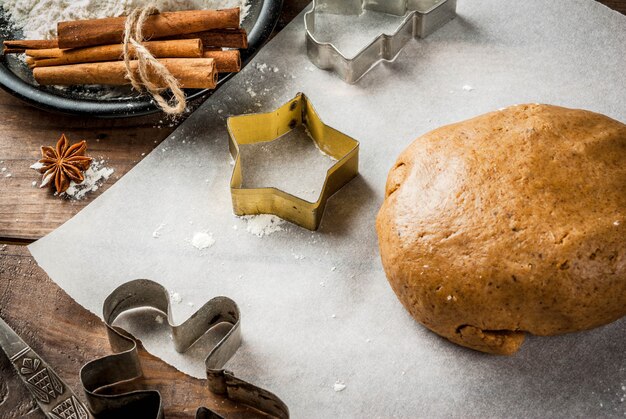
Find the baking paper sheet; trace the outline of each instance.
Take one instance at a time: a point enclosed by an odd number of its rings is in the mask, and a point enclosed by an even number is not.
[[[459,17],[427,39],[410,42],[395,63],[379,65],[356,85],[347,85],[333,74],[315,68],[306,57],[302,16],[295,19],[248,66],[117,184],[59,229],[29,247],[33,255],[51,277],[79,303],[99,315],[104,297],[121,283],[136,278],[151,278],[178,294],[172,310],[179,323],[214,295],[228,295],[241,305],[244,345],[228,365],[238,376],[276,392],[289,406],[294,418],[430,417],[447,416],[470,417],[623,417],[626,413],[626,319],[589,332],[546,338],[529,337],[520,352],[512,357],[488,356],[453,345],[426,330],[409,317],[387,284],[379,258],[373,220],[383,199],[385,178],[397,155],[417,136],[434,128],[517,103],[539,102],[592,110],[626,122],[626,18],[591,0],[459,0]],[[288,224],[285,230],[260,238],[246,232],[246,222],[232,215],[229,185],[231,169],[225,120],[226,116],[274,109],[301,91],[309,96],[323,121],[361,141],[361,175],[330,200],[320,231],[313,233]],[[149,350],[187,373],[203,377],[202,350],[197,348],[184,355],[174,353],[167,333],[154,321],[155,331],[137,331]],[[216,244],[201,251],[190,245],[192,236],[199,231],[211,233]],[[308,161],[300,169],[284,166],[282,177],[296,181],[307,174]],[[349,30],[350,18],[330,30],[329,37],[360,36]],[[333,389],[337,381],[346,385],[343,391]]]

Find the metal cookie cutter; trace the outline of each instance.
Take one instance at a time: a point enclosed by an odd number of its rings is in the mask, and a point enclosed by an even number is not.
[[[47,363],[35,352],[0,318],[0,350],[4,351],[24,384],[30,392],[44,415],[50,419],[63,419],[67,418],[80,419],[87,419],[91,417],[87,409],[70,389],[57,375]]]
[[[216,297],[205,304],[185,322],[178,326],[172,324],[169,295],[166,289],[156,282],[140,279],[123,284],[111,293],[103,304],[103,315],[112,349],[117,353],[87,363],[80,371],[80,378],[86,395],[89,408],[97,418],[164,418],[160,393],[154,390],[141,390],[120,394],[112,394],[106,390],[117,384],[142,377],[142,370],[137,350],[137,342],[131,334],[111,324],[122,314],[130,309],[149,307],[166,313],[176,351],[185,351],[216,325],[221,324],[230,327],[223,337],[210,351],[205,361],[209,391],[255,408],[273,417],[289,418],[288,407],[274,394],[235,377],[232,372],[222,369],[223,365],[235,354],[241,342],[239,309],[234,301],[225,297]],[[218,414],[202,406],[196,413],[196,419],[222,418]]]
[[[355,83],[382,60],[393,61],[412,37],[425,38],[456,17],[456,0],[313,0],[313,7],[304,15],[308,57],[318,68],[329,70],[333,70],[347,83]],[[315,34],[315,20],[318,13],[346,15],[358,15],[367,10],[406,17],[398,29],[392,34],[381,34],[352,58],[348,58],[340,52],[338,48],[331,43],[317,41]]]
[[[303,93],[298,93],[296,97],[275,111],[271,113],[236,116],[228,119],[228,129],[230,137],[230,152],[235,162],[230,185],[234,212],[238,215],[274,214],[288,221],[310,230],[316,230],[319,226],[328,199],[358,174],[358,159],[359,143],[350,137],[324,124],[319,117],[309,100]],[[243,170],[238,144],[248,144],[270,142],[284,135],[300,125],[304,125],[318,148],[338,161],[327,172],[323,188],[317,201],[310,202],[275,188],[243,188]]]

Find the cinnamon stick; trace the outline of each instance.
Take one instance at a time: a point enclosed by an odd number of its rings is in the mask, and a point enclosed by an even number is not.
[[[19,54],[25,52],[25,50],[23,49],[5,48],[3,49],[3,53],[4,55],[11,54]]]
[[[6,40],[3,42],[4,46],[4,53],[16,53],[17,51],[22,52],[27,49],[37,49],[58,48],[58,42],[55,38],[51,40]]]
[[[44,67],[71,64],[121,60],[123,55],[123,44],[108,45],[66,50],[58,49],[32,50],[26,50],[26,55],[36,59],[31,64],[35,67]],[[142,44],[157,58],[199,58],[203,57],[203,47],[202,42],[198,39],[188,39],[183,40],[175,40],[146,42]]]
[[[90,84],[113,85],[126,85],[131,84],[126,77],[126,70],[123,61],[103,62],[35,68],[33,72],[35,80],[41,85],[81,85]],[[216,86],[218,74],[212,58],[173,58],[159,60],[179,82],[182,88],[205,88],[212,89]],[[138,61],[131,61],[131,69],[136,72],[138,65]],[[155,82],[160,82],[155,74]]]
[[[49,48],[45,49],[27,49],[23,51],[26,55],[35,59],[41,59],[58,58],[62,56],[65,51],[69,52],[70,51],[78,51],[78,49],[74,50],[64,50],[57,48]]]
[[[205,47],[214,47],[237,48],[244,49],[248,48],[248,39],[246,30],[242,28],[236,29],[224,29],[205,31],[196,33],[184,34],[170,38],[185,39],[197,38],[201,39]]]
[[[166,39],[170,40],[177,39],[201,39],[205,47],[214,47],[239,48],[243,49],[248,48],[248,42],[246,29],[241,28],[236,29],[219,29],[195,33],[181,34],[173,36],[154,37],[160,39]],[[16,40],[4,41],[5,48],[4,53],[22,53],[26,50],[51,49],[59,49],[58,40],[55,39],[51,40]]]
[[[146,39],[161,38],[168,38],[173,36],[216,29],[233,28],[240,28],[240,12],[238,8],[220,10],[196,10],[173,12],[165,12],[148,17],[143,27],[143,32]],[[109,18],[63,22],[57,24],[58,48],[76,48],[89,46],[113,44],[122,42],[123,38],[126,17]]]
[[[240,52],[237,50],[215,50],[209,49],[204,51],[203,56],[205,58],[211,58],[215,60],[215,64],[219,73],[235,72],[239,72],[241,69],[241,61]]]

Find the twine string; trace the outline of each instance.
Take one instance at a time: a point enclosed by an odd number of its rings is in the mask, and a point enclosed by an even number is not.
[[[146,90],[154,99],[159,107],[166,113],[175,115],[183,113],[186,107],[186,99],[178,81],[164,65],[158,61],[142,43],[144,39],[143,34],[143,27],[148,17],[159,13],[158,9],[153,6],[135,8],[126,19],[123,43],[123,55],[126,72],[133,88],[138,91]],[[171,90],[173,97],[169,103],[161,93],[167,89]],[[133,70],[131,63],[135,58],[137,62],[137,68]]]

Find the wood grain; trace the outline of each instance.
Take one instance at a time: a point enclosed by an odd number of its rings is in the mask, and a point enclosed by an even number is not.
[[[164,120],[162,115],[130,119],[107,120],[83,118],[52,114],[33,108],[2,92],[0,96],[0,112],[2,116],[0,124],[0,169],[7,168],[0,176],[0,241],[28,241],[40,238],[67,220],[107,189],[172,132],[174,123]],[[112,177],[97,193],[88,194],[82,202],[65,200],[53,195],[50,188],[42,189],[32,186],[32,182],[40,180],[40,175],[29,167],[40,158],[40,146],[54,144],[60,136],[64,132],[73,143],[86,138],[88,145],[88,154],[95,158],[105,160],[107,166],[116,169]]]
[[[0,246],[0,316],[43,358],[50,364],[64,381],[82,398],[82,392],[79,385],[78,371],[84,363],[110,353],[105,327],[99,318],[81,307],[48,278],[36,264],[25,247],[12,245]],[[189,418],[194,416],[197,407],[205,406],[233,418],[267,417],[260,413],[215,396],[208,391],[205,381],[189,377],[141,349],[140,353],[145,377],[133,384],[133,388],[149,388],[159,390],[164,400],[167,418]],[[43,417],[10,365],[5,355],[0,352],[0,419],[21,417],[36,418]]]
[[[599,2],[604,4],[610,8],[611,8],[623,14],[626,14],[626,0],[599,0]]]

